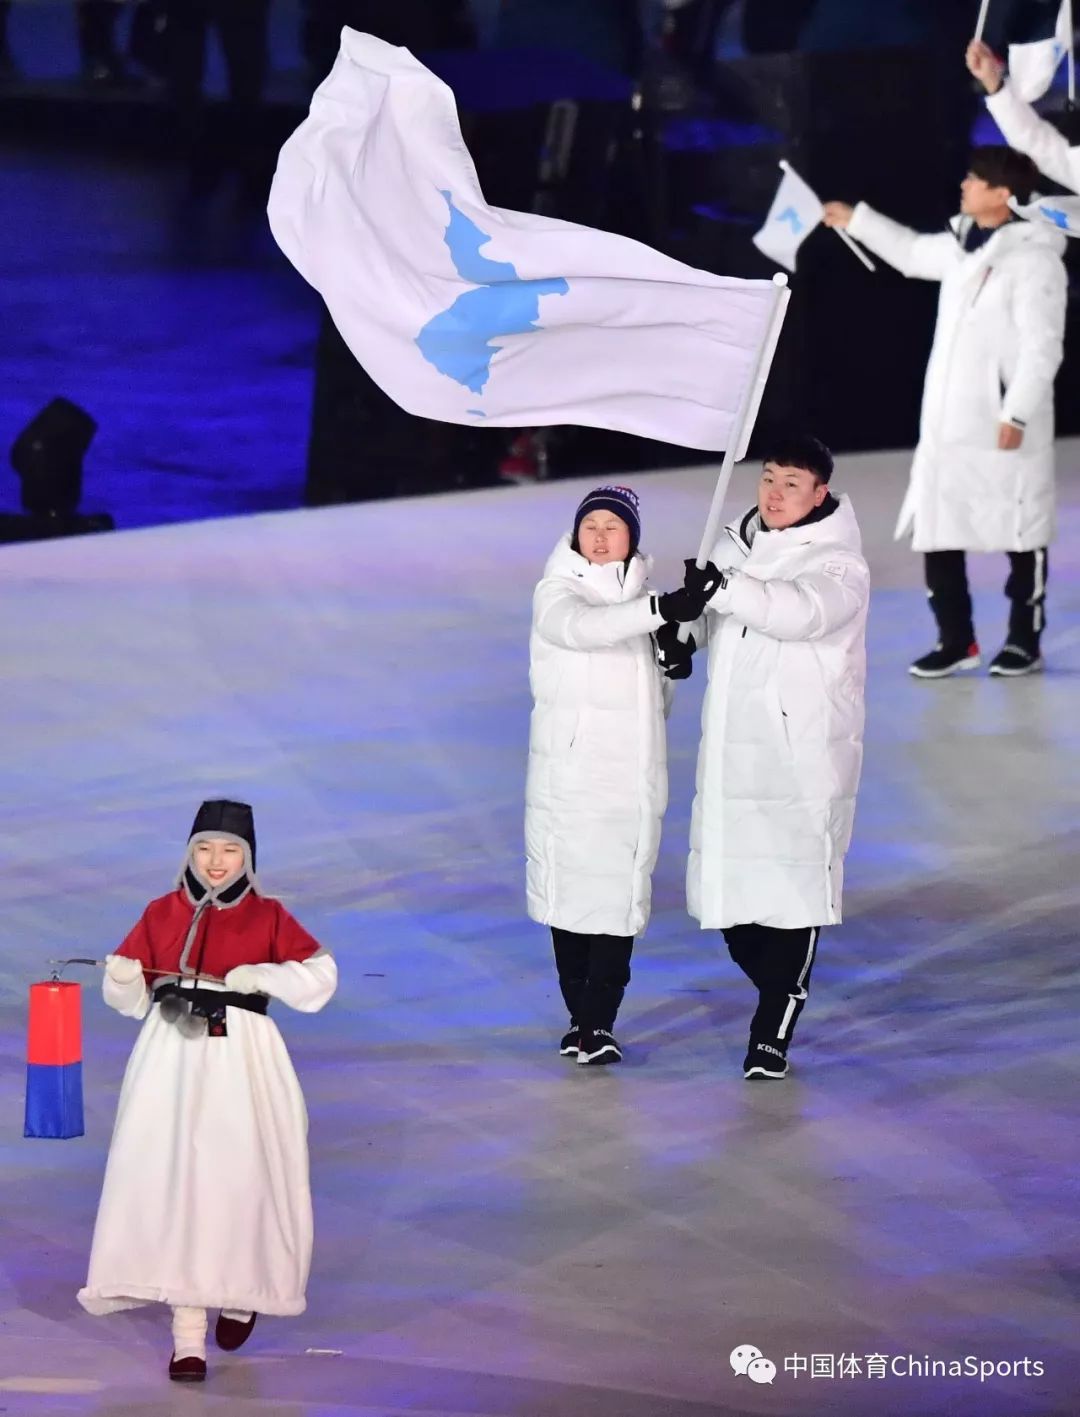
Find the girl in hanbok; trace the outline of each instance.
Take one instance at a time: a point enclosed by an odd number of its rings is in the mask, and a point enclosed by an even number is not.
[[[168,1375],[177,1382],[205,1380],[207,1309],[218,1309],[215,1338],[221,1349],[236,1350],[249,1337],[258,1314],[293,1315],[303,1312],[313,1239],[305,1103],[282,1038],[267,1011],[272,1000],[309,1013],[321,1009],[333,994],[338,977],[334,961],[278,902],[263,895],[256,879],[254,816],[246,804],[217,800],[203,803],[195,819],[176,890],[151,902],[116,953],[106,958],[104,1000],[123,1015],[145,1021],[124,1075],[93,1240],[87,1283],[77,1298],[90,1313],[103,1314],[156,1302],[172,1309],[173,1350]]]

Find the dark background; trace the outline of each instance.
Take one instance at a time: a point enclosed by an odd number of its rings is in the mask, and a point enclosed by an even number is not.
[[[86,403],[102,427],[86,469],[105,453],[103,488],[122,522],[475,486],[504,477],[628,471],[695,459],[687,450],[585,429],[556,429],[534,436],[433,424],[397,410],[360,370],[315,301],[269,244],[261,214],[277,148],[302,117],[312,88],[332,63],[342,22],[412,47],[452,86],[488,201],[548,213],[630,234],[696,266],[729,275],[767,277],[773,270],[749,242],[774,194],[783,156],[826,198],[865,199],[906,223],[936,231],[954,210],[970,142],[999,139],[964,69],[963,50],[977,7],[968,0],[695,0],[673,12],[648,0],[306,0],[147,0],[136,6],[87,0],[80,6],[43,2],[11,11],[0,80],[5,208],[24,214],[0,242],[9,337],[0,357],[0,413],[9,437],[56,392]],[[791,307],[759,426],[808,426],[841,451],[912,445],[937,288],[863,268],[829,232],[817,231],[801,250]],[[1060,431],[1080,430],[1071,348],[1058,386]],[[1019,0],[994,0],[988,39],[1001,43]]]

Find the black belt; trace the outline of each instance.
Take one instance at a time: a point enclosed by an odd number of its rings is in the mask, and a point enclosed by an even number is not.
[[[160,1003],[164,997],[177,996],[189,1004],[194,1014],[209,1017],[226,1007],[230,1007],[267,1015],[270,998],[265,995],[182,987],[174,983],[166,983],[155,988],[152,1001]]]

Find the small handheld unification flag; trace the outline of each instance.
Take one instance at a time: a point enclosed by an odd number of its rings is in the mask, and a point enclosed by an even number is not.
[[[1040,197],[1025,205],[1020,205],[1013,197],[1009,204],[1018,215],[1028,221],[1050,225],[1063,232],[1066,236],[1080,237],[1080,197]]]
[[[310,114],[281,149],[268,207],[271,230],[284,254],[322,297],[348,348],[374,381],[400,406],[418,416],[454,423],[506,427],[577,424],[614,429],[706,450],[727,449],[772,330],[778,295],[772,282],[720,276],[694,269],[625,237],[535,214],[488,206],[462,136],[452,91],[407,51],[345,27],[336,65],[313,97]]]
[[[1010,82],[1020,97],[1030,103],[1043,96],[1051,86],[1059,65],[1073,45],[1070,0],[1063,0],[1055,7],[1054,0],[1021,0],[1014,10],[1009,26],[1008,63]]]
[[[30,985],[24,1137],[65,1139],[84,1135],[81,1045],[81,988],[77,983],[54,980]]]
[[[752,239],[755,246],[765,255],[791,271],[795,270],[797,253],[802,243],[821,222],[823,206],[817,195],[786,161],[782,161],[783,177],[764,224]]]

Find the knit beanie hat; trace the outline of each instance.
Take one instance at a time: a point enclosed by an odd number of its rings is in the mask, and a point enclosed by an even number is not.
[[[630,533],[630,555],[636,552],[641,539],[639,496],[629,487],[613,485],[599,487],[588,493],[578,507],[575,515],[571,545],[572,549],[578,550],[578,534],[582,520],[592,512],[602,510],[609,511],[620,517],[627,525]]]

